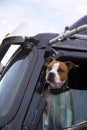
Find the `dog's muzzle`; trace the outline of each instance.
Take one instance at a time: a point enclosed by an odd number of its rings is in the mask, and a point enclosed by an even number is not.
[[[52,72],[49,72],[47,76],[47,79],[45,79],[49,82],[54,82],[55,76],[56,75]]]

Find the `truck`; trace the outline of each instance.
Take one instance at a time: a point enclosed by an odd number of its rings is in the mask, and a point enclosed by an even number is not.
[[[4,66],[1,64],[0,73],[0,130],[43,130],[42,124],[43,126],[42,116],[46,106],[46,101],[42,94],[44,88],[47,84],[45,80],[45,74],[46,66],[45,59],[49,56],[53,56],[57,59],[61,61],[64,61],[69,60],[79,65],[79,68],[74,70],[69,73],[69,76],[68,83],[72,90],[72,96],[74,116],[74,124],[70,126],[67,125],[67,126],[61,129],[66,130],[86,130],[87,128],[87,16],[84,16],[69,27],[65,27],[65,28],[64,32],[60,34],[52,33],[40,33],[33,36],[28,35],[26,36],[18,35],[14,34],[7,37],[3,39],[1,44],[0,47],[0,64],[6,55],[9,51],[11,49],[11,51],[9,54],[10,58]],[[14,52],[11,48],[13,46],[14,49],[16,45],[16,49]],[[44,129],[45,130],[51,130],[46,126]],[[21,29],[19,29],[20,33],[21,35]],[[67,121],[70,118],[66,118]],[[58,130],[58,129],[54,128],[54,130]]]

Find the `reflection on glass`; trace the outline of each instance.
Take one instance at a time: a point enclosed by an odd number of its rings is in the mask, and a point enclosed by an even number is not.
[[[21,59],[14,63],[6,73],[2,79],[0,83],[0,117],[5,115],[10,109],[12,105],[14,99],[16,95],[20,85],[20,83],[22,80],[28,64],[27,58],[23,59],[25,60]]]
[[[74,130],[74,128],[78,127],[82,128],[83,126],[87,126],[87,91],[83,90],[73,90],[75,89],[71,90],[71,95],[69,92],[65,92],[63,93],[52,97],[52,99],[50,107],[48,111],[48,113],[43,122],[43,130],[60,130],[65,128],[67,129],[71,127],[73,128],[70,130]]]

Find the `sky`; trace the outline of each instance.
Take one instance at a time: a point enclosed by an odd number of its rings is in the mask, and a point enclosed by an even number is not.
[[[48,32],[59,33],[63,31],[64,31],[65,26],[69,26],[73,24],[75,22],[82,17],[87,14],[87,0],[0,0],[0,39],[5,36],[9,31],[10,33],[21,24],[24,23],[28,23],[29,27],[35,29],[36,33]]]
[[[48,32],[55,33],[59,33],[63,32],[65,27],[71,25],[79,19],[86,15],[87,13],[87,0],[0,0],[0,44],[1,42],[7,33],[11,33],[19,26],[23,23],[25,23],[29,25],[29,31],[32,32],[28,35],[34,35],[40,33],[44,33]],[[34,31],[35,33],[35,34],[33,33]]]

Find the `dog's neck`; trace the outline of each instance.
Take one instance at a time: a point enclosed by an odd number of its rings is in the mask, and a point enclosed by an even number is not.
[[[50,86],[49,85],[48,89],[50,92],[51,93],[54,95],[56,95],[69,90],[71,89],[68,87],[68,80],[60,87],[62,88],[54,88]]]

